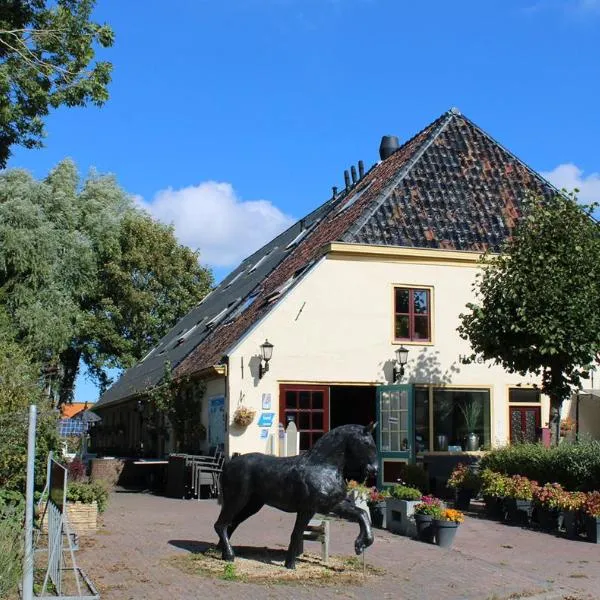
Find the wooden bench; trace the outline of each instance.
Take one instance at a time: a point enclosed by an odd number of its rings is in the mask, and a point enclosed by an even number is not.
[[[317,520],[313,519],[308,524],[303,534],[303,540],[308,541],[317,541],[321,543],[321,554],[323,562],[327,565],[329,557],[329,536],[330,532],[329,525],[329,521],[325,520]]]

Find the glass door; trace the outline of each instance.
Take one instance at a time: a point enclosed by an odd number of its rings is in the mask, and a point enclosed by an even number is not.
[[[414,398],[412,385],[387,385],[377,387],[377,418],[378,422],[377,435],[377,444],[379,452],[379,466],[378,485],[392,485],[396,484],[401,475],[403,464],[414,462]]]

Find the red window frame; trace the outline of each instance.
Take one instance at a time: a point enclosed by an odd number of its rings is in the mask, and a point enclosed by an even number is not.
[[[281,384],[279,398],[279,421],[287,428],[288,417],[292,416],[300,434],[300,451],[308,450],[324,433],[329,432],[329,386],[294,384]]]
[[[431,342],[432,338],[431,323],[431,290],[427,288],[412,288],[404,286],[394,286],[394,295],[393,299],[394,305],[394,341]],[[427,317],[428,334],[428,338],[421,338],[415,337],[415,317]],[[409,337],[396,337],[397,319],[402,316],[408,316],[409,324]],[[398,290],[404,290],[409,292],[408,306],[409,312],[398,312],[396,295]],[[415,292],[423,292],[426,294],[427,306],[427,312],[415,312],[414,307],[414,296]]]

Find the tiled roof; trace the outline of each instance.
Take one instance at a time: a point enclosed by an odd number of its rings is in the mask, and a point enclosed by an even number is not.
[[[367,244],[480,251],[489,248],[496,250],[510,234],[519,216],[522,199],[530,192],[546,196],[556,193],[554,188],[457,111],[451,109],[403,145],[392,155],[372,168],[349,192],[327,202],[243,262],[215,290],[172,329],[146,359],[125,373],[103,396],[97,406],[113,403],[155,384],[162,378],[165,361],[169,361],[177,376],[189,375],[215,365],[252,325],[268,313],[288,287],[297,283],[321,255],[325,246],[333,241]],[[207,325],[218,314],[220,322]],[[265,256],[254,271],[249,268]]]

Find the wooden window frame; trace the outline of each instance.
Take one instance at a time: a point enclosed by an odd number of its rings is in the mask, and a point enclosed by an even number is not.
[[[420,287],[418,286],[393,285],[393,338],[394,342],[405,342],[419,344],[431,344],[433,340],[432,321],[432,288],[425,286]],[[396,311],[396,294],[397,290],[407,290],[409,293],[408,307],[409,313],[401,313]],[[415,316],[426,316],[428,324],[428,338],[415,338]],[[425,292],[427,297],[427,313],[416,313],[414,310],[414,292]],[[409,337],[396,337],[396,330],[397,320],[399,316],[408,316],[409,324]]]

